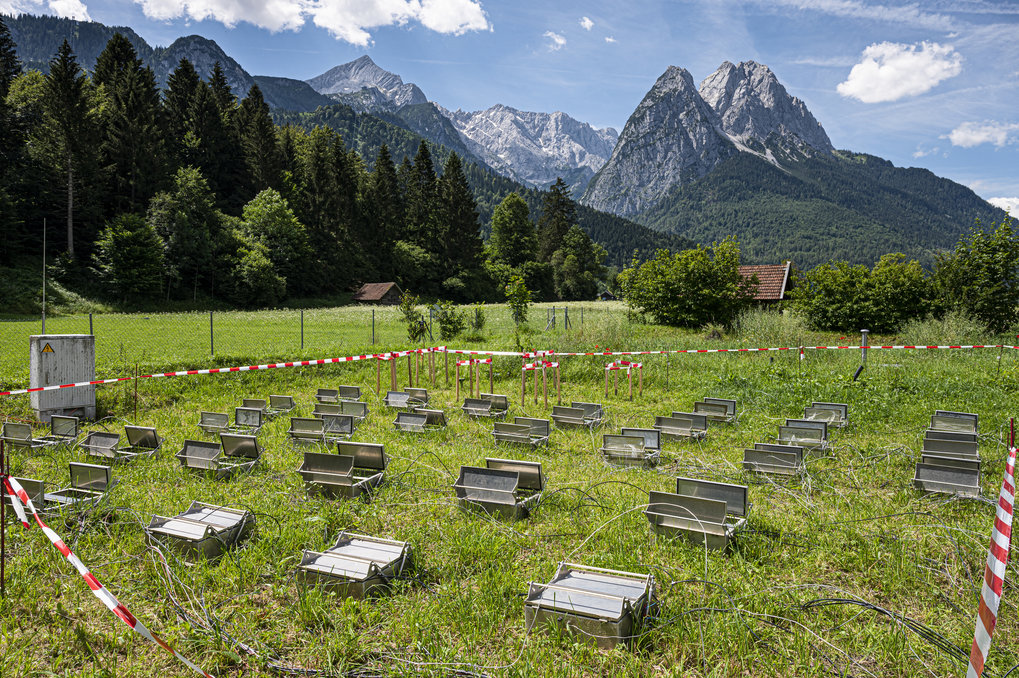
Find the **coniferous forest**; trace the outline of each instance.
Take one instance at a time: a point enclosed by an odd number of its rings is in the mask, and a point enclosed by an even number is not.
[[[204,81],[190,62],[181,59],[162,90],[129,39],[118,33],[105,44],[91,72],[84,71],[66,40],[49,62],[47,72],[23,67],[8,29],[0,22],[0,200],[0,232],[4,264],[42,254],[43,220],[54,274],[67,286],[132,306],[155,306],[164,302],[213,300],[246,307],[272,306],[293,298],[328,298],[351,291],[364,282],[393,281],[419,295],[456,301],[502,300],[504,286],[513,275],[521,275],[537,299],[591,299],[608,278],[607,265],[621,266],[635,254],[647,258],[659,247],[683,247],[687,242],[575,204],[561,181],[545,192],[529,189],[378,118],[338,105],[307,113],[271,112],[256,83],[242,98],[230,88],[220,66]],[[522,260],[485,244],[497,208],[512,197],[523,200],[535,241]]]

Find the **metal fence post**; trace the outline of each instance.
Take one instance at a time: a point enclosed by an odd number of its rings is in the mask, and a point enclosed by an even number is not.
[[[210,310],[209,314],[210,332],[210,355],[214,357],[214,340],[213,317],[213,311]]]
[[[93,327],[93,313],[89,313],[89,334],[90,336],[94,336]]]
[[[304,312],[302,308],[300,311],[300,347],[303,352],[304,346]]]
[[[374,346],[375,342],[375,310],[373,307],[372,312],[372,343]]]
[[[869,344],[869,329],[861,329],[861,360],[864,365],[867,359],[867,351]]]

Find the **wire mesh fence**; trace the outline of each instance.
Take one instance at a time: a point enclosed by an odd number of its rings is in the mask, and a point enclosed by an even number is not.
[[[330,357],[412,347],[400,310],[393,306],[351,306],[319,309],[286,309],[255,311],[75,315],[50,317],[45,320],[45,334],[93,334],[96,338],[96,363],[101,372],[139,363],[143,365],[201,365],[230,358],[246,361]],[[551,349],[557,340],[587,328],[606,328],[626,317],[622,304],[595,302],[580,304],[535,304],[530,308],[523,342]],[[467,327],[465,336],[452,340],[442,336],[436,308],[422,308],[427,327],[424,344],[504,342],[517,331],[509,308],[503,305],[483,306],[485,322],[481,331]],[[20,382],[27,378],[29,363],[29,336],[43,334],[41,320],[0,322],[0,381]],[[464,306],[458,310],[472,318],[474,307]]]

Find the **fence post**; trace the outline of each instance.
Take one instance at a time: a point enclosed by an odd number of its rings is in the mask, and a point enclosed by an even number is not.
[[[375,342],[375,310],[373,307],[372,312],[372,343],[374,346]]]
[[[867,356],[867,351],[869,344],[869,329],[861,329],[861,360],[863,364],[866,364]]]
[[[5,585],[5,571],[6,549],[5,539],[6,529],[6,500],[0,500],[0,596],[5,596],[6,592]],[[6,455],[6,441],[0,439],[0,486],[6,475],[5,465]]]
[[[304,312],[301,308],[300,315],[300,347],[303,352],[304,346]]]
[[[210,355],[214,357],[214,336],[213,315],[213,311],[210,310],[209,314],[210,334]]]
[[[89,313],[89,334],[90,336],[94,336],[93,325],[93,313]]]

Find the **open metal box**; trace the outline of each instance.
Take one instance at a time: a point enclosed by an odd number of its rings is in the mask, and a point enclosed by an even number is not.
[[[459,477],[453,486],[461,506],[467,508],[479,508],[489,513],[515,519],[525,518],[529,515],[530,507],[539,500],[544,488],[544,479],[540,462],[509,460],[487,458],[485,467],[461,466]]]
[[[45,485],[45,481],[29,478],[13,477],[20,484],[39,513],[46,513]],[[3,503],[9,506],[14,505],[10,496],[4,491],[0,493]],[[0,526],[0,529],[4,529],[4,526]]]
[[[262,409],[246,407],[236,407],[234,411],[234,425],[230,430],[254,435],[258,434],[265,422],[265,411]]]
[[[327,590],[337,592],[346,597],[363,598],[388,586],[391,580],[401,575],[410,563],[410,548],[408,543],[345,532],[341,532],[334,546],[323,552],[304,550],[301,562],[296,571],[296,579],[304,585],[319,586]]]
[[[509,405],[507,396],[500,394],[481,393],[479,398],[466,398],[462,407],[464,414],[473,418],[499,418],[503,417],[508,413]]]
[[[360,402],[343,400],[339,404],[339,414],[353,417],[355,428],[368,416],[368,407],[366,403]]]
[[[592,567],[569,563],[561,563],[554,577],[548,584],[530,582],[524,605],[525,628],[528,632],[537,626],[555,623],[561,624],[578,636],[597,641],[599,648],[610,649],[621,643],[627,644],[638,635],[651,607],[655,604],[655,586],[653,576]]]
[[[702,400],[694,403],[693,414],[703,414],[709,422],[724,423],[731,423],[735,422],[737,414],[736,410],[737,406],[737,400],[706,397]]]
[[[613,466],[649,468],[657,465],[660,458],[660,450],[646,448],[646,437],[638,435],[603,434],[603,445],[599,450],[606,462]]]
[[[619,433],[624,436],[636,436],[644,438],[644,451],[661,452],[661,431],[653,428],[648,429],[642,428],[637,428],[623,427]]]
[[[246,398],[242,400],[242,407],[261,410],[264,416],[268,417],[268,403],[266,399],[256,398]]]
[[[358,401],[361,397],[361,389],[357,386],[341,385],[335,389],[319,388],[315,396],[317,401],[321,403],[336,403],[340,401]]]
[[[978,434],[978,415],[969,413],[937,410],[931,418],[930,428],[937,430]]]
[[[801,475],[805,472],[805,461],[806,449],[802,446],[762,443],[756,443],[753,449],[744,449],[743,468],[748,471],[760,473],[792,476]]]
[[[932,493],[952,494],[961,496],[976,497],[980,496],[980,479],[981,473],[979,460],[956,459],[936,456],[923,456],[916,466],[915,475],[913,481],[914,486],[922,491]]]
[[[348,497],[353,498],[367,496],[383,483],[385,470],[388,462],[383,445],[379,444],[341,441],[336,443],[338,454],[306,451],[299,472],[304,480],[305,486],[309,494],[318,494],[329,497]]]
[[[258,463],[258,459],[227,457],[221,444],[205,441],[185,440],[182,449],[176,455],[182,467],[197,473],[207,473],[217,480],[226,480],[238,473],[250,471]]]
[[[603,406],[598,403],[590,403],[575,401],[569,407],[563,406],[553,406],[551,418],[559,428],[594,428],[603,424],[604,412]]]
[[[87,435],[80,445],[88,457],[95,457],[111,463],[118,460],[118,450],[121,438],[120,434],[103,431],[91,431]]]
[[[848,422],[848,404],[839,403],[815,402],[808,407],[804,407],[804,412],[803,419],[811,421],[822,421],[826,423],[829,428],[843,428]]]
[[[154,427],[148,427],[125,425],[125,435],[128,443],[127,447],[121,447],[118,451],[118,459],[129,461],[144,457],[152,457],[158,454],[163,442]]]
[[[350,437],[353,433],[356,427],[355,421],[354,417],[344,414],[322,414],[320,418],[322,422],[323,430],[327,443],[339,441]]]
[[[230,427],[229,420],[229,415],[225,413],[202,411],[200,414],[199,428],[208,435],[216,435],[222,432],[229,431]]]
[[[187,555],[202,556],[211,560],[218,558],[227,549],[236,545],[249,536],[256,523],[254,515],[248,511],[219,506],[193,501],[189,509],[174,517],[162,517],[155,514],[146,529],[146,535],[151,541],[166,542]]]
[[[44,446],[33,438],[31,425],[26,423],[8,422],[4,422],[2,428],[2,434],[0,437],[8,446],[14,449],[22,449],[29,450],[41,448]]]
[[[669,416],[656,416],[653,428],[659,430],[663,436],[670,439],[679,440],[687,439],[698,440],[706,436],[708,425],[707,417],[703,414],[674,412]]]
[[[393,424],[396,429],[401,431],[423,433],[430,427],[427,426],[429,418],[427,414],[414,410],[412,411],[402,411],[398,412]]]
[[[649,505],[645,512],[654,533],[670,536],[682,536],[697,544],[703,544],[712,549],[724,549],[735,534],[745,526],[750,506],[747,486],[678,477],[676,493],[650,491]]]
[[[70,476],[70,486],[53,493],[44,494],[45,503],[56,505],[62,508],[96,504],[107,491],[116,485],[117,481],[112,478],[110,466],[71,462],[69,466]]]
[[[270,417],[274,417],[291,412],[297,407],[293,396],[289,395],[269,395],[267,412]]]
[[[52,415],[50,423],[51,428],[50,434],[42,437],[35,440],[36,446],[49,447],[54,447],[63,445],[68,446],[74,445],[77,441],[80,435],[80,423],[78,418],[72,416]]]
[[[220,438],[223,454],[227,457],[236,458],[241,457],[258,461],[261,456],[262,450],[255,435],[250,435],[234,433],[221,433]]]
[[[525,417],[515,417],[513,423],[503,422],[494,422],[493,435],[494,439],[497,444],[501,442],[526,445],[530,447],[535,447],[548,443],[550,432],[550,420]]]
[[[333,415],[342,413],[341,407],[339,403],[316,403],[313,408],[312,416],[320,418],[323,416],[328,414]]]
[[[779,425],[777,439],[780,443],[808,448],[816,452],[828,449],[827,430],[827,424],[823,422],[810,422],[802,420],[786,419],[786,425]]]

